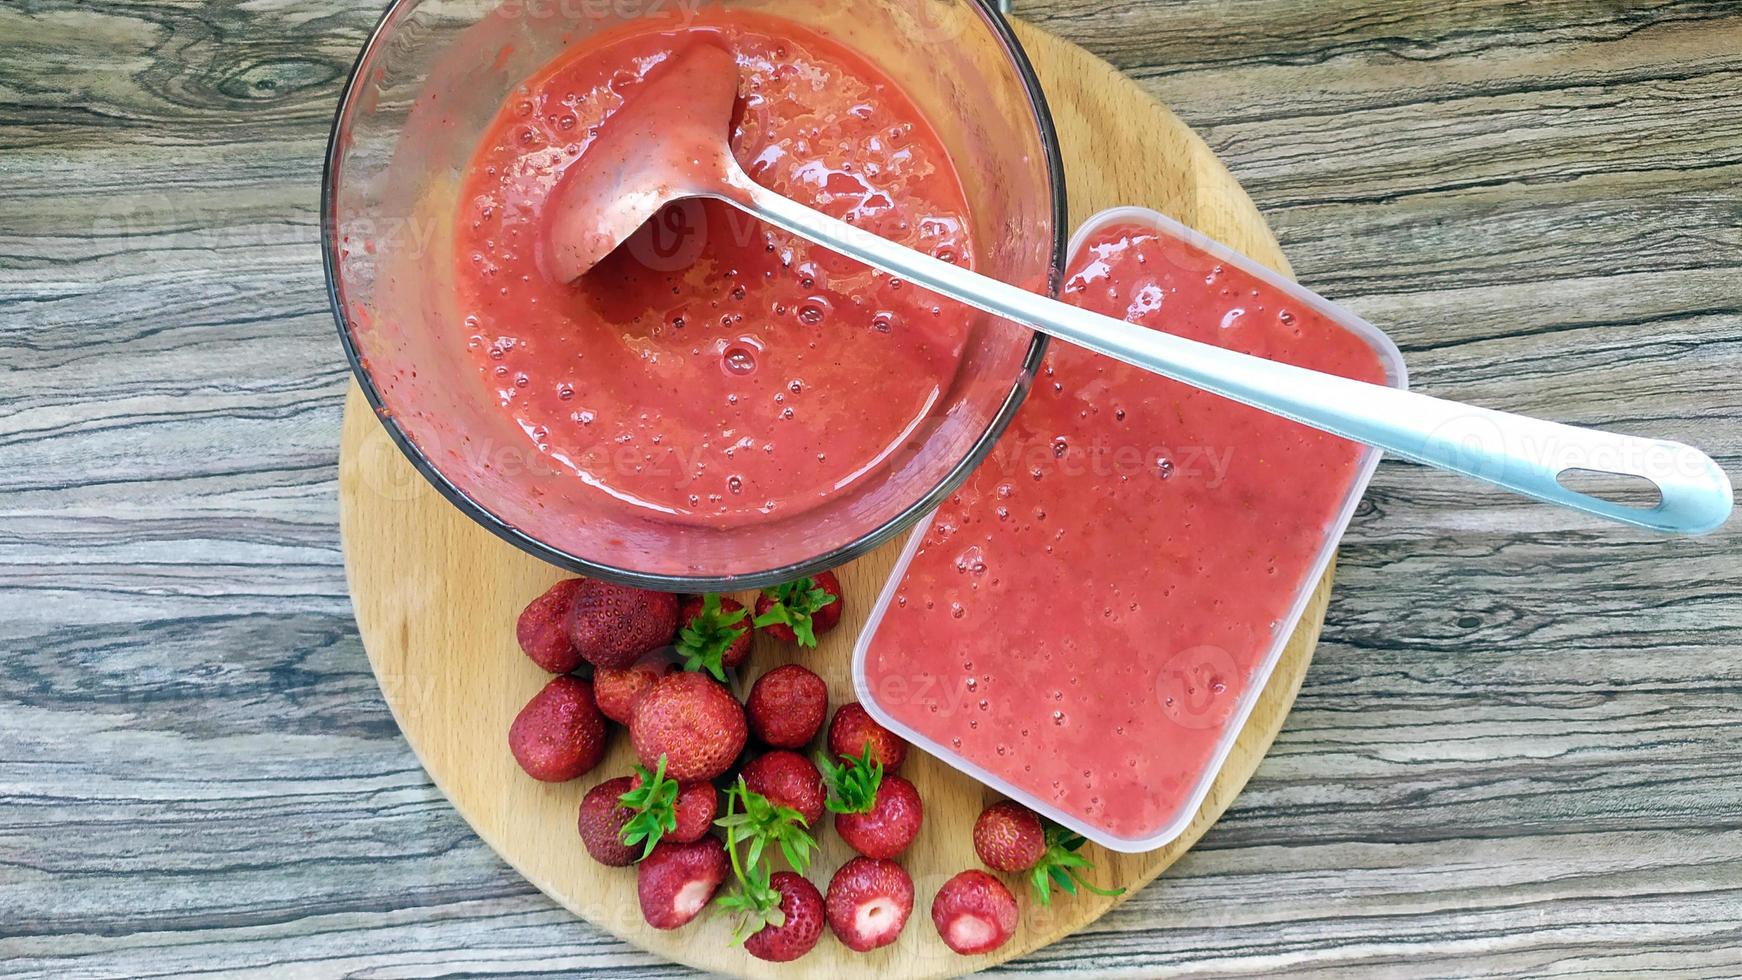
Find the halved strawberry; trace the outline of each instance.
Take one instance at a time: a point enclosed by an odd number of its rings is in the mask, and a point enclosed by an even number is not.
[[[908,873],[894,861],[857,857],[844,864],[831,879],[825,898],[826,917],[831,929],[843,944],[856,951],[864,952],[894,943],[899,936],[912,910],[914,899],[914,886]]]
[[[948,880],[938,891],[931,908],[931,916],[941,938],[956,953],[967,955],[987,953],[999,948],[1013,936],[1018,924],[1019,912],[1015,898],[1001,881],[986,872],[977,869],[965,871]]]
[[[693,920],[706,906],[731,871],[722,841],[711,835],[691,843],[661,842],[637,867],[637,888],[640,907],[646,921],[655,928],[666,930],[678,928]]]
[[[876,859],[892,858],[907,848],[917,835],[923,821],[923,807],[916,788],[902,777],[886,774],[870,749],[863,756],[849,756],[839,764],[820,756],[819,763],[830,792],[826,807],[835,814],[835,830],[847,844],[864,856]]]
[[[709,673],[722,682],[726,682],[726,672],[738,668],[749,656],[752,630],[745,607],[735,599],[714,594],[708,594],[685,602],[679,614],[680,630],[675,649],[686,670]]]
[[[795,642],[804,647],[816,647],[818,636],[831,631],[839,622],[842,611],[842,594],[840,584],[833,572],[824,572],[815,576],[801,579],[764,590],[756,601],[754,625],[777,638]]]

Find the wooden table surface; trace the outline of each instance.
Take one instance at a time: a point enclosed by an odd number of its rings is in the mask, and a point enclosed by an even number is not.
[[[379,699],[351,618],[336,529],[335,457],[346,374],[326,305],[317,249],[317,177],[336,90],[379,9],[353,0],[9,0],[0,7],[0,730],[0,973],[142,977],[224,970],[272,975],[668,975],[670,967],[604,936],[537,894],[468,831],[419,769]],[[1228,816],[1176,868],[1106,919],[1002,972],[1116,975],[1726,975],[1742,965],[1742,526],[1696,540],[1665,540],[1520,501],[1402,463],[1386,462],[1348,535],[1322,645],[1283,736]],[[1735,2],[1415,2],[1018,0],[1017,12],[1117,63],[1201,131],[1267,214],[1302,280],[1386,327],[1406,351],[1419,390],[1696,443],[1742,472],[1742,20]]]

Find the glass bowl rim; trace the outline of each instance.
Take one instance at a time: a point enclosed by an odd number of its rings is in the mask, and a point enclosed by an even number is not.
[[[335,184],[346,121],[350,118],[364,67],[383,42],[399,11],[416,0],[391,0],[357,54],[338,99],[323,164],[320,206],[321,245],[329,305],[349,367],[373,414],[399,450],[431,487],[472,521],[526,553],[569,572],[631,586],[667,592],[687,593],[758,588],[789,581],[843,565],[896,537],[934,509],[982,463],[1024,402],[1044,355],[1049,338],[1033,330],[1017,379],[985,430],[939,483],[891,518],[846,543],[810,558],[762,571],[721,576],[648,573],[580,557],[523,532],[451,482],[404,431],[387,408],[355,342],[340,279]],[[1062,280],[1068,237],[1068,206],[1062,152],[1045,93],[1024,48],[995,0],[960,0],[976,10],[1003,49],[1026,94],[1040,141],[1050,190],[1054,238],[1048,273],[1048,292],[1056,296]]]

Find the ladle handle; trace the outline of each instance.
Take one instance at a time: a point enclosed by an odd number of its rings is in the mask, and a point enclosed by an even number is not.
[[[1461,473],[1532,497],[1620,522],[1671,533],[1700,534],[1721,526],[1733,508],[1733,491],[1728,477],[1708,455],[1681,443],[1622,435],[1496,411],[1327,374],[1221,348],[1094,313],[1012,286],[904,247],[751,184],[744,200],[724,199],[771,224],[942,295],[1110,357],[1286,418],[1438,468]],[[1636,506],[1578,492],[1560,482],[1572,470],[1641,478],[1655,485],[1660,499],[1653,506]],[[1288,285],[1300,298],[1318,298],[1299,285]]]

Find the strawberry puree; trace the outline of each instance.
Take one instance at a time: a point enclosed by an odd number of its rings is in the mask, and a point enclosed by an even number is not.
[[[876,704],[913,731],[1019,790],[1114,837],[1136,841],[1158,834],[1188,802],[1256,668],[1261,665],[1359,475],[1362,447],[1064,344],[1053,344],[1029,399],[987,463],[937,511],[865,656],[866,679]],[[1079,306],[1246,352],[1368,381],[1384,382],[1383,364],[1366,342],[1261,280],[1180,242],[1138,227],[1106,229],[1080,249],[1065,286],[1065,299]]]
[[[670,206],[578,283],[564,282],[550,267],[551,194],[570,167],[587,164],[587,152],[624,102],[682,48],[702,38],[733,51],[740,71],[730,146],[741,166],[760,184],[906,245],[967,265],[972,253],[964,191],[930,127],[892,82],[845,48],[784,21],[715,12],[682,31],[645,30],[582,42],[527,82],[502,110],[465,177],[454,264],[479,378],[540,453],[595,491],[651,513],[720,527],[749,523],[777,510],[803,509],[872,472],[926,417],[956,371],[973,313],[760,224],[715,200]],[[660,108],[641,103],[636,118]]]

